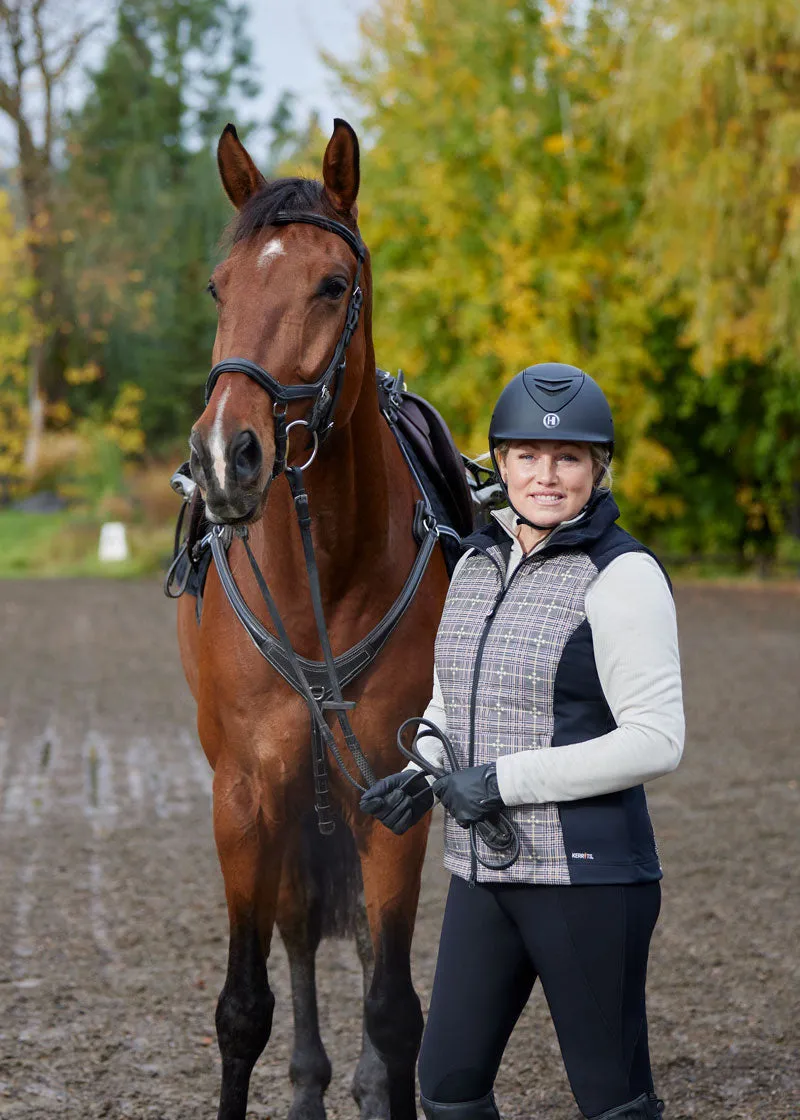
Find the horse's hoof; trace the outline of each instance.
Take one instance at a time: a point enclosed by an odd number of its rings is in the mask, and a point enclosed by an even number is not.
[[[287,1120],[326,1120],[326,1113],[322,1097],[318,1092],[311,1092],[304,1094],[296,1094],[288,1114]]]

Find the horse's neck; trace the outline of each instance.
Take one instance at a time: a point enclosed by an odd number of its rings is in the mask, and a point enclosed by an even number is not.
[[[398,534],[398,522],[403,509],[413,508],[408,495],[410,481],[403,470],[397,471],[397,451],[390,431],[379,413],[374,380],[366,381],[349,422],[333,432],[320,449],[319,457],[303,478],[307,489],[323,598],[330,601],[339,597],[366,556],[377,573],[392,562],[390,550]],[[294,504],[284,478],[274,482],[263,519],[262,556],[266,571],[270,571],[279,581],[296,579],[305,566],[299,535],[291,522],[296,522]]]

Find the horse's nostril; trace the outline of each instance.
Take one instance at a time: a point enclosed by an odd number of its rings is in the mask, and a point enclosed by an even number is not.
[[[234,473],[239,484],[248,484],[255,480],[259,474],[261,469],[263,458],[261,446],[259,441],[253,432],[248,430],[240,433],[234,438],[231,448],[231,453]]]

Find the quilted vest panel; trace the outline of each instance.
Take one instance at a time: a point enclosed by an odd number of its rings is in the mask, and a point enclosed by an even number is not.
[[[534,553],[522,562],[503,591],[504,555],[498,546],[468,556],[449,591],[436,641],[436,665],[446,707],[448,732],[461,766],[486,764],[505,754],[532,749],[551,749],[554,726],[553,698],[556,674],[565,645],[585,619],[585,593],[598,571],[586,553],[575,549],[538,559]],[[475,874],[479,882],[569,884],[570,878],[558,806],[552,803],[505,809],[518,831],[521,847],[520,858],[506,870],[491,870],[472,860],[468,832],[445,816],[445,866],[465,879]],[[478,853],[489,862],[498,859],[478,838]]]

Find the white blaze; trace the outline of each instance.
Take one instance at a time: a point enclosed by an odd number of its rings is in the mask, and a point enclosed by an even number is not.
[[[257,261],[257,266],[261,269],[266,268],[272,259],[278,256],[285,255],[285,251],[279,238],[273,238],[264,246],[259,255]]]
[[[232,387],[228,385],[224,390],[218,406],[212,428],[209,444],[209,448],[215,473],[221,490],[225,489],[225,444],[222,426],[224,409]]]

